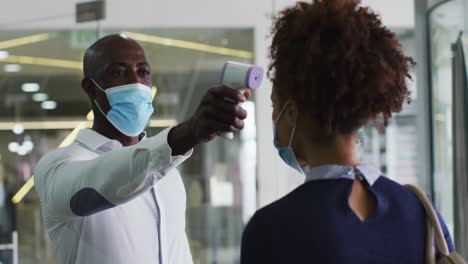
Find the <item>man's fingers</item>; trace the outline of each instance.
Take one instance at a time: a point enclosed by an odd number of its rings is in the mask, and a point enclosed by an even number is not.
[[[246,89],[243,93],[243,94],[247,101],[250,97],[251,97],[252,93],[250,89]]]
[[[247,99],[244,94],[243,94],[236,90],[225,86],[217,86],[219,87],[214,87],[210,89],[209,88],[208,94],[212,94],[215,97],[223,99],[227,99],[235,103],[245,102]]]
[[[224,113],[234,116],[240,119],[245,119],[247,116],[247,111],[243,109],[240,105],[232,103],[222,99],[221,100],[217,99],[212,100],[214,101],[209,101],[203,106],[208,108],[215,113],[221,112]]]
[[[209,121],[204,132],[204,134],[209,135],[216,133],[216,134],[221,133],[232,132],[232,127],[231,125],[220,122],[214,120],[210,120],[212,121]]]
[[[244,126],[244,122],[242,121],[238,122],[238,120],[235,125],[233,125],[215,120],[208,120],[203,126],[200,132],[203,138],[208,138],[210,134],[211,135],[214,134],[219,134],[223,133],[230,132],[238,133]]]
[[[218,122],[225,124],[230,125],[236,128],[237,129],[243,129],[244,127],[244,121],[240,118],[235,115],[229,113],[212,110],[206,112],[207,116]]]
[[[209,89],[203,98],[196,115],[196,136],[202,141],[209,141],[213,139],[213,135],[218,135],[222,133],[231,132],[237,133],[244,128],[245,124],[243,120],[247,117],[247,112],[238,104],[245,101],[251,96],[251,91],[246,91],[242,93],[238,91],[225,86],[217,86]]]

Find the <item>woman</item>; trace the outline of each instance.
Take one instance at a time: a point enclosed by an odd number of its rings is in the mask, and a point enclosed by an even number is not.
[[[338,264],[347,263],[372,264],[389,263],[408,264],[425,263],[425,211],[416,196],[403,186],[383,176],[381,172],[373,166],[360,164],[356,151],[356,131],[368,122],[387,124],[393,113],[401,111],[403,103],[410,101],[410,92],[407,85],[408,72],[414,61],[402,53],[401,47],[394,34],[382,25],[378,15],[367,8],[359,6],[359,1],[343,0],[316,0],[311,3],[301,2],[281,12],[275,19],[272,33],[273,37],[270,54],[272,60],[269,69],[269,76],[273,83],[272,99],[275,143],[280,155],[287,164],[306,175],[306,182],[285,197],[258,211],[253,217],[245,229],[242,242],[241,264],[260,263],[317,263]],[[451,252],[455,249],[446,227],[441,219],[447,242]]]

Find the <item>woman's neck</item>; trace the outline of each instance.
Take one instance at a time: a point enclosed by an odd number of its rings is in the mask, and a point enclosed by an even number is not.
[[[302,157],[309,166],[310,167],[315,167],[323,165],[332,164],[350,166],[357,166],[359,163],[359,159],[356,150],[356,143],[354,134],[349,136],[337,136],[334,140],[330,141],[328,140],[323,142],[331,142],[327,144],[323,143],[317,143],[306,140],[300,143],[300,146],[303,146],[301,151]]]

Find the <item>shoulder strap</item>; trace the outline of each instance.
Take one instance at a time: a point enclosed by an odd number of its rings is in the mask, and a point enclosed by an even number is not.
[[[408,184],[406,187],[415,193],[424,207],[426,212],[427,222],[432,226],[438,251],[441,254],[446,256],[450,254],[448,248],[439,220],[432,204],[424,192],[416,186]],[[428,233],[428,237],[430,237],[429,235]],[[429,233],[429,228],[428,231]]]

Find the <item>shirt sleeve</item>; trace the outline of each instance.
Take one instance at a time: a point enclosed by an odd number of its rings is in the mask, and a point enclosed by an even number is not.
[[[191,155],[192,151],[180,156],[172,156],[172,151],[167,142],[167,138],[170,127],[154,137],[144,139],[136,145],[122,148],[105,153],[96,158],[90,159],[80,159],[80,151],[60,149],[44,157],[37,165],[35,171],[35,185],[43,206],[50,217],[63,219],[88,216],[131,200],[151,188],[154,184]]]

